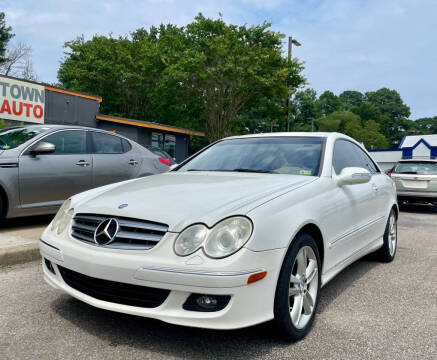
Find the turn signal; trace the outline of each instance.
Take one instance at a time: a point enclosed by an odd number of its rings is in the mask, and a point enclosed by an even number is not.
[[[266,276],[267,272],[268,271],[264,271],[250,275],[247,281],[247,284],[250,284],[258,281],[263,279]]]

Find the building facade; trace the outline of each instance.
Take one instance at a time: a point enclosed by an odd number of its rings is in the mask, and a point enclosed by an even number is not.
[[[407,136],[403,138],[398,148],[388,149],[377,149],[369,150],[373,157],[384,170],[389,170],[399,161],[403,159],[414,159],[418,160],[437,159],[437,134],[433,135],[421,135]]]
[[[166,151],[179,162],[183,161],[189,155],[189,144],[191,136],[205,136],[202,132],[150,122],[99,114],[100,105],[102,101],[101,97],[55,87],[11,77],[0,76],[0,118],[12,124],[59,124],[84,126],[98,128],[118,133],[144,146],[156,146]]]

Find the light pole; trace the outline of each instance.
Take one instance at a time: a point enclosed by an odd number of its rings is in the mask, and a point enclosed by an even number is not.
[[[293,36],[289,36],[288,41],[288,60],[289,64],[291,62],[292,54],[292,47],[293,43],[295,46],[301,46],[301,43],[296,40],[291,37]],[[286,101],[287,113],[287,132],[291,131],[290,130],[291,115],[290,112],[289,108],[290,104],[290,95],[288,92],[288,83],[287,85],[287,97]]]

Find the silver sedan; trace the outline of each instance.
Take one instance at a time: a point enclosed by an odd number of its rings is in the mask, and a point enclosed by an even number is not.
[[[168,170],[169,166],[155,154],[131,140],[112,133],[92,128],[57,125],[33,125],[0,130],[0,218],[9,218],[22,216],[54,213],[66,198],[89,189],[134,178],[160,173]]]

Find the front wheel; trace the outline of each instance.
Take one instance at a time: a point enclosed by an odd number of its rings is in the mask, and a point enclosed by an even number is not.
[[[383,245],[381,249],[377,253],[379,260],[385,262],[389,262],[393,261],[396,254],[397,244],[397,217],[396,212],[392,209],[389,216],[386,227],[385,232],[383,236]]]
[[[320,276],[321,270],[320,259],[318,249],[314,240],[310,235],[302,233],[298,235],[292,242],[284,260],[279,278],[275,296],[274,313],[274,320],[280,336],[290,341],[296,341],[304,337],[310,330],[313,324],[318,302],[318,298],[321,280]]]

